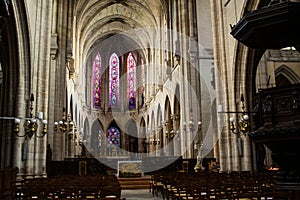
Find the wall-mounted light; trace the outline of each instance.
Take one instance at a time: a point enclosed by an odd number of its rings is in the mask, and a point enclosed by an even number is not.
[[[195,123],[193,119],[193,117],[191,117],[189,122],[188,123],[189,128],[192,133],[195,129],[196,128],[198,128],[197,129],[199,132],[202,128],[202,122],[200,121],[197,122],[197,127],[196,126],[195,128]],[[186,124],[187,123],[184,123],[184,127]]]
[[[38,113],[38,117],[37,118],[33,116],[33,108],[34,96],[35,95],[31,94],[30,99],[30,116],[26,118],[24,118],[25,121],[23,126],[24,128],[24,133],[22,136],[20,133],[20,128],[21,118],[14,118],[15,120],[15,128],[14,130],[17,136],[20,137],[28,137],[29,139],[34,135],[37,137],[41,138],[45,136],[47,133],[47,120],[43,119],[43,113],[41,112]],[[38,125],[38,121],[41,121],[43,127],[40,135],[37,134]]]
[[[154,135],[154,138],[150,139],[150,144],[151,144],[155,146],[160,144],[160,139],[156,139]]]
[[[165,127],[165,134],[166,138],[172,139],[175,135],[173,128],[173,124],[172,121],[162,121],[162,127],[166,126]]]
[[[239,129],[244,133],[246,133],[248,130],[248,126],[249,116],[245,114],[246,115],[240,115],[239,117],[238,126],[239,124]],[[231,124],[230,125],[230,130],[234,133],[238,133],[236,132],[235,132],[235,128],[236,130],[234,123],[235,119],[232,117],[229,119]]]
[[[244,100],[245,101],[243,94],[241,96],[241,104],[242,102],[241,110],[240,112],[236,111],[223,111],[223,109],[222,105],[219,105],[218,108],[218,112],[221,113],[234,113],[239,114],[238,117],[238,123],[237,121],[238,128],[242,133],[246,133],[248,131],[249,125],[249,116],[246,111],[245,106]],[[239,134],[239,131],[235,132],[236,128],[234,121],[235,123],[235,119],[234,117],[230,117],[229,121],[230,123],[229,129],[230,129],[232,133],[237,134]]]
[[[192,117],[191,118],[188,124],[189,124],[189,128],[192,133],[194,130],[194,121]]]
[[[173,129],[169,130],[171,131],[166,131],[166,138],[170,139],[174,138],[175,134]]]
[[[198,131],[201,131],[202,129],[202,122],[200,120],[198,123]]]
[[[241,101],[242,105],[241,110],[242,108],[242,113],[239,115],[238,124],[240,131],[243,131],[241,132],[246,133],[248,131],[248,127],[249,115],[247,114],[246,113],[244,101],[244,97],[242,93],[241,97]],[[233,131],[231,132],[236,134],[238,132],[235,132],[235,128],[234,123],[235,120],[232,116],[230,119],[231,124],[230,125],[230,130]]]

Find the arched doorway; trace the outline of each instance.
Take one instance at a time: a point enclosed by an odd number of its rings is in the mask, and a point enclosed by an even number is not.
[[[138,152],[141,153],[147,153],[147,143],[146,128],[146,123],[144,118],[143,117],[140,123],[139,139],[139,148]]]
[[[170,137],[174,134],[173,123],[173,122],[171,118],[171,110],[170,101],[168,97],[167,96],[165,103],[165,122],[164,120],[165,128],[165,136],[166,140],[165,141],[165,145],[168,145],[167,151],[167,155],[170,156],[174,156],[174,147],[171,142],[172,141],[172,137]]]
[[[159,156],[163,156],[164,155],[164,151],[163,144],[164,144],[163,129],[161,126],[162,120],[162,113],[160,103],[158,106],[157,119],[156,117],[158,126],[157,131],[156,142],[156,144],[157,142],[156,147],[157,145],[156,150],[160,152],[158,152]]]
[[[174,132],[173,137],[175,149],[176,152],[174,152],[176,156],[181,155],[181,147],[180,142],[181,140],[180,133],[179,129],[180,131],[180,93],[179,86],[177,83],[176,87],[174,99],[175,100],[174,105],[174,116],[173,114],[172,119],[174,123]]]
[[[127,124],[126,129],[126,131],[128,139],[128,148],[127,148],[129,152],[134,153],[138,153],[138,136],[137,127],[135,123],[132,119],[130,119]]]
[[[100,153],[102,152],[100,147],[102,146],[104,142],[103,139],[103,127],[99,120],[97,120],[93,123],[91,133],[91,147],[90,152],[91,156],[96,157],[97,157],[102,154]]]

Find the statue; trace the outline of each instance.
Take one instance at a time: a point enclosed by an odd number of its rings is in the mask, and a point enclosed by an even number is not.
[[[195,165],[194,169],[196,173],[197,172],[204,171],[205,169],[206,168],[202,165],[203,159],[202,155],[201,155],[203,144],[201,144],[198,152],[196,165]]]

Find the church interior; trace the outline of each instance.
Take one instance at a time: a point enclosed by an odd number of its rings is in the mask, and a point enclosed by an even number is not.
[[[160,195],[165,199],[179,200],[214,199],[284,199],[295,200],[300,199],[300,112],[300,32],[297,27],[300,21],[300,0],[120,0],[53,0],[49,1],[35,0],[0,0],[0,199],[127,199],[121,195],[123,189],[147,188],[153,197]],[[133,186],[133,182],[147,182],[144,186]]]

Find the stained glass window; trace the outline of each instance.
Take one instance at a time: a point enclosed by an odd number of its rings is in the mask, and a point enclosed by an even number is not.
[[[141,100],[141,104],[139,104],[143,107],[145,103],[145,76],[144,63],[142,59],[141,61],[140,71],[141,81],[140,79],[141,85],[140,90]]]
[[[119,106],[119,59],[117,55],[118,54],[113,53],[110,58],[110,64],[109,62],[110,68],[110,79],[109,77],[110,83],[110,104],[111,108],[118,108]]]
[[[128,90],[128,104],[129,108],[136,108],[136,63],[132,54],[133,53],[129,53],[127,60],[127,72]]]
[[[112,127],[107,130],[107,147],[111,148],[115,146],[116,147],[120,147],[120,133],[118,129],[114,127]]]
[[[100,108],[101,102],[101,57],[99,53],[98,53],[95,58],[93,64],[93,103],[95,108]]]

